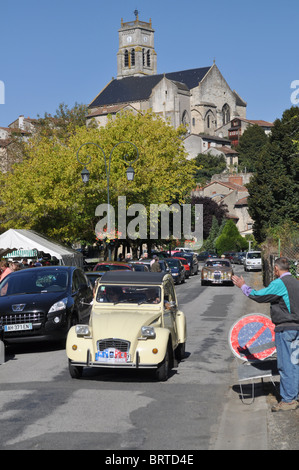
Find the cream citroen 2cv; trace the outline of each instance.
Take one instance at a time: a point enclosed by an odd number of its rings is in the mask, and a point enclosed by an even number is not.
[[[186,322],[185,315],[179,308],[171,274],[146,272],[112,271],[103,275],[96,289],[89,324],[73,326],[68,333],[66,351],[69,363],[69,370],[72,378],[81,378],[84,367],[153,369],[157,380],[163,381],[167,380],[175,359],[179,361],[185,356],[186,332]]]

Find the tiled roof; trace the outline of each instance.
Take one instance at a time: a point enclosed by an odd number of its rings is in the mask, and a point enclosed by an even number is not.
[[[165,77],[170,80],[183,84],[189,89],[196,87],[210,69],[210,66],[201,68],[163,74],[138,77],[127,77],[120,79],[115,79],[110,82],[97,97],[93,100],[89,106],[89,108],[98,107],[105,105],[132,102],[141,101],[149,99],[153,88]]]

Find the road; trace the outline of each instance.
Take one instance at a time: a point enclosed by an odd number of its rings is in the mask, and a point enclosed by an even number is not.
[[[228,343],[228,332],[233,323],[247,312],[243,311],[244,297],[238,288],[217,286],[200,287],[200,276],[193,276],[185,284],[176,287],[180,305],[187,318],[188,337],[186,349],[186,358],[173,370],[168,382],[154,382],[147,371],[87,370],[81,380],[71,380],[67,367],[67,358],[64,350],[47,344],[14,346],[8,349],[5,364],[0,365],[0,450],[7,450],[87,449],[100,450],[205,450],[213,447],[231,380],[232,356]],[[243,273],[242,266],[235,266],[235,272],[244,274],[245,279],[262,274]]]

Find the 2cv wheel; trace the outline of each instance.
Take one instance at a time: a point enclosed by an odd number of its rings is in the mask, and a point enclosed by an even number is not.
[[[158,366],[158,367],[155,372],[156,379],[159,381],[167,381],[170,372],[171,366],[171,357],[169,344],[163,361]]]
[[[70,376],[75,379],[78,379],[82,377],[83,371],[83,367],[81,366],[74,366],[69,359],[69,368]]]

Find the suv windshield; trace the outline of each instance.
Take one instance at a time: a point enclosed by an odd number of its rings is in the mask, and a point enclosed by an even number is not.
[[[61,292],[65,290],[68,284],[68,272],[58,272],[54,270],[47,270],[47,272],[36,272],[34,268],[29,269],[31,270],[26,269],[24,272],[10,275],[5,278],[0,285],[0,295],[3,296],[7,295],[39,293],[50,292]]]
[[[247,259],[257,259],[261,258],[261,253],[257,252],[249,252],[247,255]]]
[[[160,287],[152,286],[139,286],[100,285],[97,292],[96,301],[102,303],[111,303],[115,304],[120,303],[136,303],[140,304],[143,303],[156,304],[160,303],[161,299],[161,291]]]

